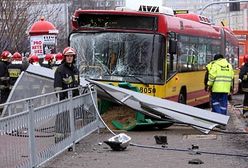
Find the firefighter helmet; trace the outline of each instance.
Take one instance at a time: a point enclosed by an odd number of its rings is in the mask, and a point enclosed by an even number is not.
[[[46,54],[44,58],[44,61],[49,62],[53,62],[54,56],[53,54]]]
[[[63,57],[62,52],[61,54],[60,52],[56,54],[55,59],[57,61],[62,61],[63,59]]]
[[[56,65],[60,65],[62,63],[64,56],[63,57],[62,52],[61,54],[60,52],[56,54],[55,57],[55,63]]]
[[[29,59],[28,59],[30,64],[39,64],[39,60],[38,56],[34,54],[30,54]]]
[[[243,59],[244,63],[248,63],[248,55],[244,55]]]
[[[12,57],[12,60],[15,61],[22,61],[22,57],[20,53],[19,52],[15,52]]]
[[[3,51],[1,55],[1,60],[3,61],[7,61],[11,58],[12,54],[8,51]]]

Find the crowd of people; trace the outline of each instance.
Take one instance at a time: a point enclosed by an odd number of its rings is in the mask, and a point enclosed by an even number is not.
[[[48,68],[50,68],[56,70],[58,66],[62,63],[63,57],[62,53],[52,54],[46,54],[43,59],[39,58],[36,54],[31,54],[27,57],[22,56],[19,52],[16,52],[12,54],[8,51],[3,51],[0,56],[0,104],[5,103],[11,90],[22,71],[24,71],[28,68],[29,64],[31,64],[37,66],[42,66]]]

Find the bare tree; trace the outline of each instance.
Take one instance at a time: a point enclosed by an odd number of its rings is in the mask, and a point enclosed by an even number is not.
[[[38,21],[41,16],[45,16],[47,20],[55,23],[59,22],[59,24],[55,24],[60,31],[62,37],[57,38],[63,40],[61,41],[65,41],[63,32],[65,27],[65,21],[61,22],[60,16],[63,11],[63,5],[56,4],[55,0],[37,1],[39,0],[1,0],[0,3],[0,52],[4,50],[8,50],[12,52],[18,51],[24,53],[30,51],[29,36],[27,32],[32,24],[36,21]],[[49,9],[48,7],[49,4]]]

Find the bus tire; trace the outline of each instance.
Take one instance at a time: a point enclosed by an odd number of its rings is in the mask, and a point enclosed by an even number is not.
[[[182,88],[179,94],[178,99],[178,103],[185,104],[186,104],[187,100],[186,95],[186,89],[184,88]]]

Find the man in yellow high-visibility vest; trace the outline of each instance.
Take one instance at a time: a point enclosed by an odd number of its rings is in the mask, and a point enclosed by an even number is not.
[[[210,69],[211,69],[212,65],[216,60],[213,60],[209,62],[206,66],[206,70],[204,78],[205,91],[207,91],[208,87],[207,82],[208,84],[208,77]]]
[[[212,111],[218,113],[226,115],[227,113],[227,109],[228,95],[230,92],[232,87],[234,75],[233,69],[231,64],[225,59],[223,55],[219,54],[214,55],[214,60],[216,60],[212,65],[210,71],[209,69],[208,81],[207,86],[208,84],[208,90],[211,91],[211,95],[212,97],[211,101]]]

